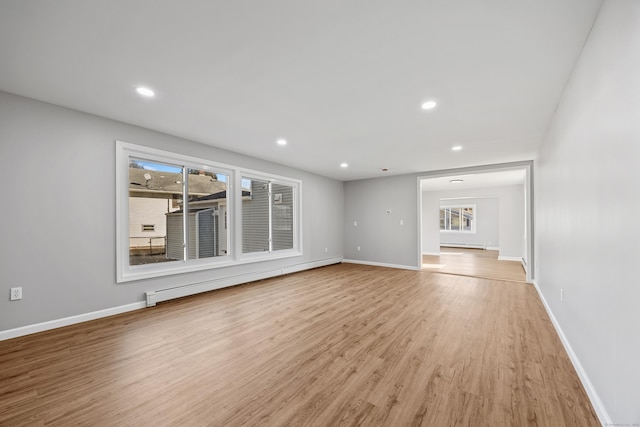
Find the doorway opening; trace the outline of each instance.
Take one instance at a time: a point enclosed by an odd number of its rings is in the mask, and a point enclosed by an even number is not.
[[[419,239],[418,261],[423,270],[435,272],[531,283],[535,275],[533,243],[532,202],[532,161],[506,164],[431,172],[419,177]]]

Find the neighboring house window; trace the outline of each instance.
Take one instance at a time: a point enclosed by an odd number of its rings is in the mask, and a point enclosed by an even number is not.
[[[468,206],[442,207],[440,209],[440,231],[461,232],[475,232],[475,227],[476,221],[475,214],[476,208],[472,205]]]
[[[274,258],[300,255],[299,208],[300,182],[281,177],[246,171],[236,167],[117,141],[117,184],[118,282],[225,266]]]

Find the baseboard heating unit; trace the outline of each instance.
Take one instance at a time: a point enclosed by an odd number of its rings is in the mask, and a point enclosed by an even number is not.
[[[486,249],[486,245],[482,244],[466,243],[441,243],[440,246],[442,247],[463,248],[482,249]]]
[[[206,281],[169,288],[165,289],[146,292],[146,306],[151,307],[161,302],[223,288],[251,282],[293,273],[319,267],[340,263],[342,262],[342,257],[337,257],[318,261],[294,265],[281,268],[243,274]]]

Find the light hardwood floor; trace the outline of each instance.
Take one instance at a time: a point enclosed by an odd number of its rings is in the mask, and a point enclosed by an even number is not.
[[[502,280],[524,282],[526,281],[525,272],[521,262],[517,261],[512,261],[498,260],[498,251],[494,251],[478,249],[456,248],[441,247],[441,251],[439,256],[431,255],[423,255],[423,269],[434,272]]]
[[[341,264],[168,302],[151,308],[28,336],[0,342],[0,426],[46,425],[129,426],[239,426],[352,425],[375,426],[599,426],[589,401],[532,285],[518,283],[346,264]]]

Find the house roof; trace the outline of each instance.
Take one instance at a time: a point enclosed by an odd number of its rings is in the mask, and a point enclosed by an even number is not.
[[[136,197],[149,196],[150,194],[163,195],[169,198],[176,196],[183,195],[182,174],[157,171],[139,168],[129,168],[129,189],[132,196]],[[201,197],[208,196],[222,192],[226,192],[226,183],[208,175],[202,175],[188,174],[189,195]]]
[[[192,202],[197,201],[218,200],[222,199],[226,199],[226,190],[223,191],[205,196],[199,197],[196,199],[190,201]],[[243,190],[242,193],[242,197],[246,197],[251,196],[251,192],[249,191]]]

